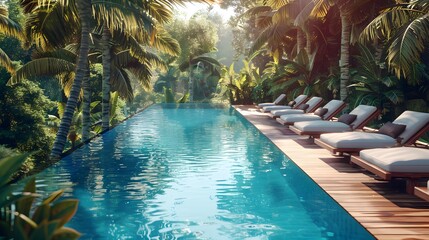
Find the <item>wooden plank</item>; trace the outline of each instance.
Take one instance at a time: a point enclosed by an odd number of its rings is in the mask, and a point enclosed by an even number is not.
[[[333,156],[328,151],[315,145],[312,139],[294,134],[293,132],[257,111],[253,106],[235,106],[236,109],[266,136],[300,168],[371,233],[378,239],[429,239],[429,203],[405,192],[406,185],[402,183],[376,180],[373,175],[349,163],[349,157]],[[416,195],[425,189],[415,188]]]
[[[427,187],[415,187],[414,190],[414,194],[420,198],[426,201],[429,201],[429,191]]]

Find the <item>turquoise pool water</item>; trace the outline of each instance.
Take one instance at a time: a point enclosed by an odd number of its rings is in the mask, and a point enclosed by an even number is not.
[[[62,188],[66,189],[66,196],[80,199],[79,210],[68,226],[75,228],[83,234],[82,239],[273,239],[375,239],[328,196],[264,136],[232,108],[216,108],[209,105],[179,105],[154,105],[66,157],[59,163],[43,172],[37,177],[39,190],[46,192]]]

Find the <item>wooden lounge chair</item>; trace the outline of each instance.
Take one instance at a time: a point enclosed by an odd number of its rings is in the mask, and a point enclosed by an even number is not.
[[[308,135],[312,137],[318,137],[324,133],[330,133],[339,132],[352,131],[357,129],[361,129],[369,122],[378,116],[379,112],[376,107],[372,106],[364,105],[359,105],[349,113],[355,115],[356,115],[356,119],[352,122],[348,124],[338,121],[325,121],[321,120],[315,121],[305,121],[297,122],[292,126],[288,128],[299,135]]]
[[[296,108],[300,105],[304,103],[308,98],[307,95],[300,95],[294,99],[294,104],[293,106],[283,105],[267,106],[260,109],[261,112],[266,113],[271,111],[274,110],[289,109]]]
[[[281,101],[282,101],[286,98],[286,94],[282,94],[278,96],[273,102],[260,103],[256,106],[259,108],[262,108],[268,106],[272,106],[279,105]]]
[[[305,103],[307,108],[304,110],[299,108],[305,104],[301,104],[298,108],[299,109],[289,109],[277,110],[273,110],[267,115],[272,118],[277,118],[281,116],[281,115],[296,114],[312,113],[313,112],[322,104],[323,100],[321,97],[312,97],[306,102]]]
[[[362,131],[335,133],[329,133],[321,134],[319,139],[315,139],[316,144],[334,153],[346,153],[355,154],[364,149],[377,148],[382,148],[414,144],[422,134],[429,130],[429,113],[410,111],[405,111],[393,121],[393,124],[405,125],[405,129],[396,139],[388,135],[375,132],[366,132]]]
[[[410,147],[398,147],[394,148],[379,148],[363,150],[360,152],[359,156],[351,156],[351,162],[371,172],[384,180],[390,180],[393,178],[403,178],[407,179],[407,192],[412,194],[414,192],[414,188],[416,184],[416,180],[429,177],[429,150],[425,149]]]
[[[318,115],[312,113],[300,114],[290,114],[281,116],[275,120],[281,124],[284,125],[292,125],[296,122],[304,121],[325,120],[329,120],[331,119],[339,113],[346,105],[347,104],[340,100],[331,100],[326,104],[322,107],[328,110],[322,117]]]

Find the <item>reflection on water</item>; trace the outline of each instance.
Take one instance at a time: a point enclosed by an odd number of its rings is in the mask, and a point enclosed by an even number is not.
[[[79,210],[69,225],[84,234],[82,239],[359,239],[373,238],[337,205],[261,134],[234,111],[226,108],[214,108],[207,105],[199,106],[189,105],[159,105],[153,106],[68,156],[55,166],[40,174],[38,185],[43,192],[51,192],[59,187],[66,189],[66,196],[80,199]]]

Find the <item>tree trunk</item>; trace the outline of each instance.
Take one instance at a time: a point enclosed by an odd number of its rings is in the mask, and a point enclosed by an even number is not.
[[[110,43],[111,35],[109,30],[106,25],[103,26],[102,41],[103,46],[102,57],[103,72],[102,91],[102,131],[105,131],[109,129],[110,115],[110,86],[111,64],[111,54]]]
[[[193,84],[194,85],[192,73],[193,71],[192,66],[190,61],[189,72],[189,79],[188,86],[189,98],[189,102],[193,102],[193,93],[194,88]]]
[[[305,39],[303,31],[299,28],[297,28],[297,54],[299,54],[302,49],[303,51],[304,47]]]
[[[90,127],[91,123],[90,116],[91,94],[90,87],[90,79],[89,66],[87,62],[85,76],[83,80],[82,86],[83,90],[83,97],[82,118],[82,141],[85,141],[89,139],[90,135]]]
[[[77,10],[81,23],[81,34],[79,55],[76,67],[76,74],[69,97],[67,101],[66,108],[61,121],[52,150],[50,155],[51,159],[59,160],[60,158],[67,140],[67,136],[70,128],[71,123],[77,104],[81,88],[82,80],[85,76],[87,70],[86,66],[88,61],[89,41],[90,22],[91,12],[91,0],[77,0],[76,3]]]
[[[340,98],[341,100],[345,100],[348,96],[347,87],[349,83],[350,76],[349,67],[349,60],[350,56],[349,51],[350,45],[351,29],[351,25],[347,17],[340,9],[341,21],[342,25],[341,42],[341,49],[339,65],[341,74],[340,77]]]

